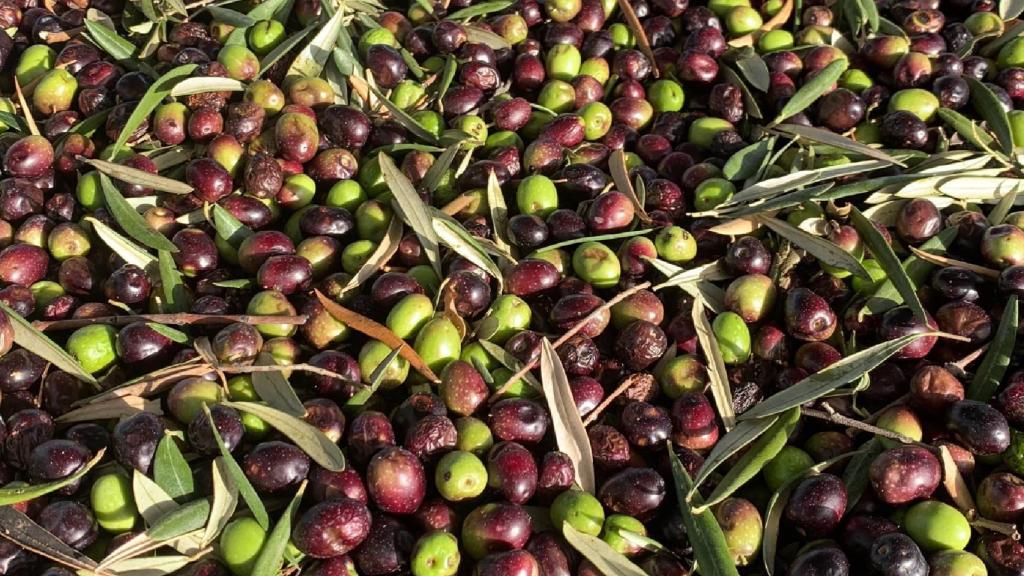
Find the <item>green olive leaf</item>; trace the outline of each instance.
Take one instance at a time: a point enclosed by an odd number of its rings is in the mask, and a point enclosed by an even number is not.
[[[1014,186],[1010,191],[1003,194],[999,199],[996,205],[990,212],[987,218],[990,226],[996,226],[1003,223],[1006,217],[1015,204],[1020,190]]]
[[[1003,152],[1007,154],[1013,153],[1014,146],[1012,139],[1012,133],[1008,117],[1001,102],[987,85],[968,74],[965,78],[970,86],[971,102],[974,109],[985,121],[989,128],[994,134]]]
[[[568,455],[576,472],[576,480],[583,490],[590,493],[596,493],[596,481],[591,443],[572,395],[568,378],[559,357],[548,339],[544,338],[541,343],[540,369],[542,386],[552,420],[552,425],[559,450]]]
[[[293,0],[268,0],[258,4],[253,8],[247,12],[247,15],[255,21],[275,19],[284,22],[290,15],[290,10]]]
[[[183,344],[188,342],[189,336],[184,332],[156,322],[147,322],[147,326],[154,331],[175,342]]]
[[[980,55],[990,58],[996,55],[1003,46],[1021,35],[1024,31],[1024,21],[1018,20],[1013,23],[1007,22],[1004,31],[997,37],[985,43],[980,51]]]
[[[338,445],[325,436],[323,432],[304,421],[272,407],[252,402],[224,402],[224,404],[241,411],[249,413],[261,419],[284,435],[310,456],[316,463],[330,471],[340,471],[345,469],[345,459]]]
[[[393,196],[392,204],[399,217],[413,229],[419,239],[425,253],[438,276],[442,276],[440,261],[439,239],[432,223],[433,217],[427,206],[419,196],[410,180],[401,172],[390,157],[384,154],[378,154],[382,175]]]
[[[751,86],[762,92],[766,92],[770,86],[770,72],[764,60],[752,49],[748,47],[745,50],[741,49],[740,57],[736,59],[735,66]]]
[[[110,147],[109,157],[114,158],[119,151],[123,148],[133,133],[163,100],[177,83],[192,75],[196,68],[197,64],[186,64],[172,69],[155,81],[149,88],[138,103],[125,123],[117,139]],[[188,187],[190,192],[192,187]]]
[[[147,537],[155,541],[166,541],[204,527],[209,516],[210,510],[210,502],[205,499],[199,499],[182,505],[160,517],[146,532]]]
[[[850,355],[807,377],[790,387],[762,401],[740,416],[741,420],[757,418],[780,413],[817,399],[851,382],[880,365],[905,346],[922,337],[942,335],[934,331],[907,335],[880,343]]]
[[[495,244],[504,251],[510,251],[510,242],[507,236],[508,218],[508,210],[504,195],[495,173],[491,171],[488,178],[488,183],[486,191],[488,203],[494,235]]]
[[[136,51],[136,46],[122,37],[115,31],[106,25],[100,22],[86,19],[84,25],[87,31],[87,38],[98,47],[109,55],[115,60],[119,61],[131,59]]]
[[[574,528],[569,522],[565,522],[562,527],[563,536],[572,547],[595,566],[600,573],[609,575],[622,576],[646,576],[645,572],[638,566],[614,549],[602,539],[581,532]]]
[[[0,537],[14,543],[19,546],[62,565],[92,574],[98,567],[96,562],[84,554],[72,548],[48,531],[34,522],[22,512],[11,506],[1,506],[0,511]]]
[[[174,194],[190,194],[194,189],[186,183],[130,167],[99,159],[84,159],[83,162],[92,166],[102,173],[108,176],[128,183],[141,185],[159,191]]]
[[[436,98],[439,108],[443,107],[442,102],[456,75],[458,68],[458,63],[454,55],[448,55],[445,62],[437,89]]]
[[[847,59],[843,58],[834,61],[827,66],[802,85],[793,96],[789,99],[770,126],[774,126],[803,111],[815,102],[833,86],[850,65]]]
[[[105,203],[111,214],[123,230],[132,238],[153,249],[174,253],[178,252],[178,248],[166,237],[152,228],[140,214],[130,205],[113,184],[106,174],[100,173],[99,177]]]
[[[694,512],[698,513],[726,499],[758,474],[768,462],[778,454],[786,444],[790,434],[795,427],[800,417],[800,407],[794,407],[781,415],[764,434],[757,438],[746,452],[729,469],[715,487],[712,493],[700,507],[695,507]],[[691,501],[696,492],[696,487],[690,494]]]
[[[316,22],[310,24],[301,30],[291,35],[276,46],[260,60],[260,71],[257,77],[262,76],[266,71],[283,57],[306,40],[310,33],[318,27]],[[348,35],[344,33],[339,33],[339,37]]]
[[[888,163],[904,166],[903,162],[881,150],[866,145],[831,131],[819,128],[787,123],[775,126],[774,131],[834,147],[859,155],[879,160]]]
[[[758,221],[777,234],[788,240],[795,245],[805,250],[820,261],[824,263],[850,272],[859,277],[870,280],[870,276],[859,260],[832,242],[804,231],[776,218],[768,218],[758,217]]]
[[[998,388],[1009,365],[1014,351],[1018,326],[1018,297],[1014,295],[1007,299],[999,325],[984,357],[966,391],[967,398],[986,402],[990,400]]]
[[[105,450],[101,449],[96,455],[71,475],[56,481],[40,484],[11,486],[0,488],[0,506],[5,507],[41,497],[60,489],[79,480],[87,474],[97,465],[104,455]]]
[[[611,175],[615,184],[615,189],[628,197],[631,203],[637,216],[642,221],[649,222],[650,220],[638,198],[635,190],[629,176],[625,158],[624,150],[618,149],[612,152],[608,160],[608,164]]]
[[[213,497],[210,516],[201,541],[201,546],[205,547],[214,541],[229,521],[236,510],[239,497],[238,487],[233,480],[223,456],[213,460],[211,476],[213,488]]]
[[[698,492],[688,501],[687,496],[694,488],[693,482],[669,441],[667,445],[677,501],[696,561],[699,566],[701,576],[739,576],[733,558],[721,527],[710,509],[697,513],[693,508],[704,504]]]
[[[589,236],[567,240],[544,246],[537,249],[534,253],[539,254],[587,242],[603,242],[609,240],[614,240],[641,236],[653,233],[654,231],[650,229],[637,229],[621,232]]]
[[[253,565],[250,576],[278,576],[284,563],[285,552],[291,536],[293,520],[300,504],[307,485],[305,480],[300,486],[295,495],[286,508],[265,541]]]
[[[796,190],[802,187],[824,181],[831,181],[840,177],[856,175],[886,168],[890,163],[876,159],[872,159],[823,168],[804,170],[757,182],[736,193],[723,207],[747,204],[760,200],[773,197],[780,193]]]
[[[937,115],[967,142],[971,144],[976,148],[980,150],[991,150],[1001,156],[999,153],[994,150],[996,143],[994,138],[978,124],[960,113],[948,108],[938,108]]]
[[[86,217],[85,221],[90,225],[98,237],[115,253],[128,263],[132,264],[151,272],[155,271],[157,259],[139,246],[102,222],[92,217]]]
[[[0,303],[0,309],[9,319],[14,331],[14,343],[42,358],[61,370],[85,382],[98,386],[97,380],[92,375],[85,371],[76,359],[20,315],[5,304]]]
[[[267,372],[252,372],[251,377],[253,386],[260,399],[275,408],[287,414],[300,418],[306,415],[306,409],[282,371],[269,371]],[[256,361],[256,366],[275,366],[278,364],[269,353],[261,352]]]
[[[220,205],[215,203],[212,207],[212,216],[213,224],[218,236],[219,236],[233,246],[237,248],[244,239],[252,235],[253,231]]]
[[[234,10],[214,5],[209,5],[204,9],[210,13],[213,18],[219,22],[227,24],[231,26],[245,28],[250,27],[257,23],[257,20],[251,16]]]
[[[486,353],[492,357],[499,363],[514,374],[519,372],[523,368],[523,364],[515,357],[510,354],[502,347],[488,340],[477,340]],[[530,386],[539,391],[543,390],[541,383],[537,381],[535,376],[531,372],[526,372],[523,378]]]
[[[170,253],[161,249],[159,253],[158,267],[164,306],[169,312],[176,313],[187,312],[191,305],[191,299],[188,291]]]
[[[852,207],[851,222],[870,251],[886,273],[887,277],[899,293],[903,302],[914,312],[916,317],[927,326],[929,316],[918,298],[916,287],[914,283],[907,274],[902,264],[896,256],[890,245],[871,221],[867,219],[859,209]]]
[[[218,281],[211,283],[215,286],[230,289],[245,290],[254,289],[257,285],[255,279],[249,278],[244,279],[237,279]]]
[[[173,87],[170,92],[170,96],[175,97],[179,97],[210,92],[243,92],[246,88],[245,84],[240,81],[230,78],[207,76],[203,77],[192,77],[184,79]]]
[[[1019,16],[1024,12],[1024,0],[999,0],[998,5],[998,12],[1000,17],[1005,21],[1013,20]]]
[[[433,145],[439,144],[438,138],[410,115],[385,97],[383,93],[374,86],[370,86],[371,91],[376,97],[388,110],[392,114],[392,119],[401,125],[418,139]]]
[[[176,443],[175,438],[169,435],[165,435],[158,445],[153,459],[153,474],[155,482],[163,489],[165,493],[173,499],[189,496],[194,492],[194,481],[192,471]]]
[[[731,430],[736,426],[736,418],[727,371],[715,336],[712,327],[705,313],[703,294],[698,291],[694,296],[694,302],[692,306],[692,319],[701,349],[705,356],[710,382],[709,386],[720,416],[726,429]]]
[[[339,33],[343,33],[345,10],[339,10],[322,25],[317,33],[295,58],[284,76],[287,78],[318,77],[322,71],[336,43]]]
[[[712,450],[707,456],[693,481],[695,490],[701,486],[712,474],[716,470],[733,456],[765,434],[778,420],[779,416],[773,415],[766,417],[741,421],[730,431],[715,444]]]
[[[459,21],[463,21],[493,13],[502,11],[514,5],[517,0],[490,0],[457,10],[449,14],[446,18],[450,20]]]
[[[405,344],[403,344],[391,350],[387,356],[382,360],[378,364],[369,376],[369,386],[362,388],[346,401],[343,407],[350,410],[357,409],[365,405],[368,400],[376,393],[383,381],[383,377],[392,363],[400,354]]]
[[[458,221],[437,210],[430,210],[433,212],[432,225],[433,230],[439,240],[455,252],[482,269],[497,280],[500,294],[502,290],[504,279],[501,271],[475,237],[468,232]]]
[[[480,43],[484,44],[496,50],[502,50],[511,48],[511,45],[501,36],[495,33],[477,26],[470,25],[465,27],[467,38],[469,42]]]
[[[451,167],[455,157],[462,147],[461,143],[453,143],[444,149],[435,162],[431,165],[423,179],[422,184],[422,188],[432,193],[435,192],[442,181],[446,173]]]
[[[343,296],[359,287],[383,268],[397,252],[403,233],[403,223],[398,217],[392,217],[384,237],[373,252],[341,290],[339,296]]]
[[[138,470],[133,470],[133,477],[132,484],[134,501],[137,509],[147,525],[152,526],[161,518],[178,507],[172,498],[158,485],[154,481]]]
[[[862,445],[860,450],[854,455],[843,471],[843,482],[847,489],[848,496],[847,511],[851,510],[859,501],[869,483],[869,468],[875,457],[884,451],[884,446],[878,437],[869,440]]]
[[[860,314],[880,314],[899,305],[902,301],[899,291],[891,278],[887,278],[869,299],[861,310]],[[901,267],[910,281],[917,285],[925,282],[935,265],[912,255],[902,261]],[[925,252],[938,255],[945,254],[957,237],[958,233],[957,227],[950,227],[943,230],[920,246],[919,249]]]
[[[744,180],[756,174],[759,168],[771,151],[775,143],[775,138],[766,138],[746,146],[731,156],[726,162],[722,170],[724,177],[730,180]]]
[[[241,468],[226,447],[210,415],[208,406],[203,403],[203,409],[207,416],[214,437],[220,449],[221,456],[220,460],[223,464],[228,476],[236,487],[239,494],[248,507],[254,518],[264,530],[268,530],[270,526],[269,517],[262,499],[250,482]]]

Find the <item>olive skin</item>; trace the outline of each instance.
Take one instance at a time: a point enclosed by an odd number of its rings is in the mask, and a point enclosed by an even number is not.
[[[839,478],[830,474],[822,474],[804,479],[796,485],[785,510],[786,518],[806,534],[828,534],[837,528],[845,512],[847,499],[845,486]]]
[[[307,510],[296,523],[292,533],[292,540],[302,552],[315,558],[332,558],[341,556],[355,548],[366,539],[370,531],[371,519],[370,513],[363,503],[347,498],[340,498],[320,503]]]
[[[426,478],[424,469],[418,458],[407,450],[395,447],[388,447],[375,454],[368,465],[366,478],[368,491],[373,502],[385,512],[395,514],[410,514],[416,511],[425,496]]]
[[[935,490],[941,480],[941,466],[937,458],[928,450],[918,446],[899,446],[885,451],[872,461],[869,471],[870,480],[876,494],[884,502],[894,505],[902,504],[929,497]]]

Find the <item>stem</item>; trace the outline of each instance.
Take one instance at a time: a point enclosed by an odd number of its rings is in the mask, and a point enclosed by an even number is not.
[[[617,388],[591,411],[583,421],[584,428],[593,423],[600,415],[613,401],[626,392],[633,383],[632,379],[628,377],[623,380]]]
[[[859,421],[834,412],[831,413],[820,410],[808,408],[801,408],[801,413],[810,417],[828,421],[901,442],[907,444],[919,444],[916,440],[904,435],[880,428],[876,426]]]
[[[123,326],[139,321],[152,322],[171,325],[209,325],[228,324],[237,322],[253,325],[273,324],[296,325],[305,324],[308,318],[304,315],[282,316],[258,315],[219,315],[205,314],[176,313],[172,314],[153,314],[112,316],[33,322],[33,326],[41,331],[52,330],[70,330],[90,325],[101,324],[116,326]]]
[[[556,350],[562,345],[578,333],[593,319],[599,316],[616,304],[635,293],[650,287],[652,282],[646,281],[620,293],[601,306],[597,308],[576,324],[553,343],[552,347]],[[539,363],[539,357],[524,365],[500,387],[492,394],[488,401],[492,403],[498,400],[508,389],[515,382],[522,378]]]

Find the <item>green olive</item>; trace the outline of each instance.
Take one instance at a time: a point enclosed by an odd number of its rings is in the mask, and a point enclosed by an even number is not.
[[[412,111],[415,107],[426,94],[426,92],[421,83],[408,79],[400,82],[392,90],[390,101],[403,110]]]
[[[361,267],[371,259],[378,246],[379,243],[372,240],[358,240],[349,244],[342,250],[341,257],[341,266],[343,271],[349,274],[356,274]]]
[[[451,502],[456,502],[473,499],[482,494],[487,485],[488,475],[487,470],[480,458],[471,452],[458,450],[445,454],[438,463],[435,472],[435,484],[441,496]]]
[[[562,113],[571,112],[575,105],[576,96],[574,87],[566,81],[555,79],[551,79],[541,89],[537,97],[537,104],[556,113]]]
[[[699,118],[693,121],[690,126],[689,133],[689,141],[706,150],[710,149],[714,137],[717,133],[728,130],[735,130],[734,126],[726,120],[719,118],[707,116]]]
[[[757,39],[757,52],[764,53],[782,50],[787,50],[795,46],[795,40],[793,34],[786,30],[782,29],[778,29],[765,32]]]
[[[809,453],[797,447],[788,445],[782,448],[778,454],[766,463],[762,469],[762,474],[769,489],[775,492],[787,483],[803,474],[814,462]]]
[[[478,456],[482,456],[488,452],[494,443],[492,432],[486,423],[479,419],[469,416],[459,418],[455,423],[457,432],[457,438],[456,449],[462,451],[470,452]]]
[[[581,65],[579,72],[580,75],[590,76],[603,85],[608,82],[610,75],[610,66],[605,58],[596,57],[584,60]]]
[[[32,94],[33,107],[38,111],[47,116],[70,109],[73,104],[78,85],[76,78],[65,69],[55,69],[45,73],[38,82]]]
[[[551,179],[543,175],[536,174],[528,176],[520,181],[516,191],[516,200],[519,211],[523,214],[535,215],[544,218],[558,207],[558,191]]]
[[[254,53],[260,56],[264,56],[270,52],[282,42],[287,37],[287,33],[283,24],[276,20],[263,20],[256,23],[248,29],[247,39],[249,46]]]
[[[622,514],[612,514],[606,518],[601,532],[600,537],[618,553],[628,556],[634,556],[642,552],[643,548],[628,538],[622,535],[623,531],[642,536],[647,536],[647,530],[645,525],[634,517]]]
[[[567,523],[580,532],[594,536],[599,535],[603,526],[605,517],[603,507],[596,497],[586,492],[576,489],[570,489],[558,495],[552,503],[550,509],[550,520],[557,530],[561,531],[563,524]]]
[[[658,253],[658,257],[674,264],[680,264],[691,261],[697,254],[697,240],[687,229],[680,226],[667,226],[658,231],[658,235],[654,237],[654,246]]]
[[[651,84],[647,91],[647,99],[653,107],[656,113],[671,112],[677,112],[683,108],[685,101],[685,94],[683,88],[677,81],[670,79],[660,79]]]
[[[266,532],[255,519],[248,517],[242,517],[227,524],[222,531],[220,539],[220,552],[222,559],[232,573],[238,576],[249,576],[266,539]]]
[[[368,383],[371,376],[392,352],[391,348],[379,340],[369,340],[361,348],[358,357],[358,362],[362,376]],[[409,362],[401,356],[396,356],[383,369],[380,375],[380,386],[384,389],[392,389],[401,386],[409,375]]]
[[[579,245],[573,253],[572,263],[575,274],[586,282],[598,288],[610,288],[618,284],[621,273],[621,265],[615,253],[605,245],[599,242],[590,241]]]
[[[971,527],[967,520],[959,510],[945,503],[933,500],[927,500],[913,505],[906,513],[904,520],[907,532],[924,550],[930,552],[944,550],[961,550],[965,548],[971,539]]]
[[[488,339],[498,344],[502,344],[513,335],[528,328],[531,320],[531,307],[519,297],[511,294],[504,294],[497,297],[492,304],[490,311],[481,323],[477,333],[482,338]]]
[[[447,532],[436,530],[427,533],[420,537],[413,548],[410,560],[410,569],[413,576],[455,576],[458,571],[460,562],[459,541],[455,536]]]
[[[413,293],[405,296],[394,305],[390,311],[385,322],[388,328],[399,337],[406,340],[413,339],[423,326],[429,322],[434,313],[434,305],[430,298],[422,294]]]
[[[592,102],[583,106],[579,112],[584,121],[584,136],[586,140],[593,141],[600,139],[607,134],[610,129],[613,122],[613,115],[609,107],[605,104],[601,102]]]
[[[545,61],[547,76],[556,79],[569,82],[579,74],[582,62],[582,58],[579,50],[575,45],[569,44],[556,44],[549,49],[546,54]]]
[[[906,111],[912,113],[925,122],[929,122],[935,117],[936,113],[940,106],[939,100],[932,92],[918,88],[906,88],[898,91],[891,96],[888,107],[890,112],[899,111]]]
[[[68,340],[67,345],[68,352],[76,359],[85,371],[91,374],[102,372],[111,367],[117,361],[116,345],[117,330],[111,326],[98,324],[79,328],[72,333]]]
[[[761,28],[763,24],[763,20],[759,12],[755,9],[749,6],[738,6],[733,8],[726,14],[725,23],[727,30],[734,36],[739,36],[751,33]]]
[[[266,290],[256,294],[250,299],[246,310],[248,314],[259,315],[284,316],[296,316],[296,310],[285,295],[275,290]],[[261,324],[256,327],[261,334],[270,337],[288,337],[294,335],[298,326],[286,324]]]
[[[461,336],[457,328],[447,317],[439,316],[428,321],[418,332],[414,344],[414,349],[428,366],[436,373],[440,373],[443,368],[450,362],[459,358],[461,351]]]
[[[118,534],[130,531],[134,528],[137,514],[131,483],[125,475],[117,472],[111,472],[98,477],[93,484],[90,494],[90,501],[99,526],[111,533]]]
[[[675,399],[689,392],[700,392],[705,389],[708,381],[707,369],[701,361],[693,355],[678,356],[667,362],[664,366],[656,375],[662,390],[669,398]]]
[[[15,69],[15,76],[20,85],[24,87],[50,70],[52,70],[55,64],[57,55],[55,51],[46,44],[32,44],[22,52]]]
[[[728,365],[742,364],[749,358],[751,347],[751,339],[748,326],[739,315],[731,311],[727,311],[717,315],[712,324],[712,328],[724,362]]]

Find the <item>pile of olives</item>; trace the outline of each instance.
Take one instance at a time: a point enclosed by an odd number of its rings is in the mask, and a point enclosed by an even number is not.
[[[1024,283],[1024,211],[1015,211],[1024,174],[1024,6],[1013,0],[274,0],[0,0],[0,504],[0,576],[387,576],[732,576],[1023,576],[1024,568],[1024,367],[1016,342]]]

